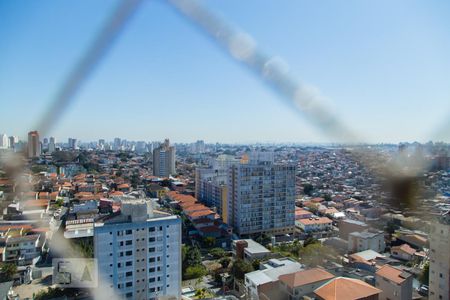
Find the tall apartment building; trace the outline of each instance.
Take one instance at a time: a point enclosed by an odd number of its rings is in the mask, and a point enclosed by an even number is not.
[[[225,223],[228,221],[228,203],[227,199],[228,195],[228,168],[234,164],[238,164],[240,160],[228,155],[220,155],[216,158],[211,160],[209,164],[209,168],[196,169],[195,178],[195,197],[201,202],[210,207],[216,208],[217,213],[219,213]]]
[[[122,142],[120,138],[114,138],[113,145],[113,150],[121,150],[122,146]]]
[[[41,149],[39,137],[39,133],[36,131],[30,131],[28,134],[28,157],[30,158],[39,157],[41,154]]]
[[[149,200],[142,199],[122,200],[121,214],[94,226],[94,256],[97,260],[99,275],[99,289],[103,295],[108,292],[126,299],[181,299],[181,222],[178,217],[161,212],[153,211]]]
[[[48,152],[49,154],[53,153],[56,149],[56,141],[54,137],[50,137],[48,147]]]
[[[16,136],[10,136],[9,139],[9,147],[13,149],[17,148],[16,147],[16,145],[19,141],[19,138]]]
[[[430,235],[430,247],[429,256],[430,260],[429,277],[429,300],[450,300],[450,212],[447,212],[440,217],[439,220],[432,225],[432,229]]]
[[[0,134],[0,148],[1,148],[5,149],[10,147],[9,144],[9,139],[7,135],[5,134]]]
[[[175,147],[171,146],[170,145],[169,139],[166,139],[162,145],[157,148],[153,150],[153,175],[161,177],[167,177],[172,174],[176,174],[175,167]]]
[[[228,187],[227,189],[228,169],[219,169],[207,168],[205,169],[196,169],[195,178],[195,196],[199,201],[212,208],[216,208],[217,213],[221,215],[223,220],[226,222],[228,213],[227,204],[227,199]]]
[[[68,138],[68,148],[74,150],[78,148],[77,143],[77,139],[73,138]]]
[[[193,153],[204,153],[205,151],[205,144],[203,140],[199,140],[190,145],[190,152]]]
[[[273,154],[267,153],[256,153],[250,155],[248,161],[243,161],[230,167],[228,173],[228,224],[232,226],[239,235],[249,235],[263,233],[279,235],[280,234],[293,233],[295,229],[295,182],[296,168],[294,164],[275,164],[273,158]]]

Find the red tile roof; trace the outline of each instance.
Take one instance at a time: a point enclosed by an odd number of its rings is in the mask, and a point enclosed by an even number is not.
[[[318,288],[313,292],[322,299],[327,300],[354,300],[361,299],[369,297],[380,294],[382,291],[360,280],[351,278],[339,277],[332,280]]]
[[[286,274],[279,276],[279,280],[286,284],[291,288],[294,288],[309,284],[334,278],[334,275],[322,269],[318,268],[312,268],[314,269],[304,270],[289,274]]]
[[[397,284],[400,284],[404,282],[408,277],[412,275],[403,271],[386,264],[376,271],[376,275],[380,276],[389,280]]]

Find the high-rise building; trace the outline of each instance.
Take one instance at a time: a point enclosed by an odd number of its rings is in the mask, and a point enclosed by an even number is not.
[[[166,139],[163,144],[161,144],[158,148],[154,149],[153,154],[153,175],[163,177],[167,177],[172,174],[176,174],[175,165],[175,147],[170,145],[169,139]]]
[[[195,178],[195,195],[198,200],[208,206],[216,208],[217,213],[219,213],[225,223],[228,222],[228,203],[227,199],[228,195],[228,168],[234,164],[238,164],[240,159],[235,159],[233,156],[221,155],[210,162],[210,168],[202,168],[196,169]]]
[[[176,216],[165,213],[153,211],[150,200],[140,199],[122,200],[121,214],[110,218],[102,223],[97,223],[94,228],[94,256],[97,260],[99,275],[99,289],[103,294],[109,292],[127,299],[158,299],[162,297],[166,299],[181,299],[181,220]]]
[[[212,208],[216,208],[217,213],[221,215],[223,220],[227,223],[227,180],[228,178],[227,173],[227,169],[218,169],[206,168],[204,169],[196,169],[195,178],[195,195],[198,200],[208,206]]]
[[[136,143],[135,150],[138,154],[141,154],[147,152],[147,146],[145,142],[143,141],[139,141]]]
[[[28,157],[31,158],[39,157],[41,154],[41,147],[39,137],[39,133],[36,131],[30,131],[28,134]]]
[[[203,140],[199,140],[190,145],[190,152],[193,153],[204,153],[205,151],[205,144]]]
[[[0,134],[0,148],[7,149],[5,148],[9,148],[9,140],[7,135],[5,134]]]
[[[73,138],[68,138],[68,148],[73,150],[77,149],[77,139]]]
[[[19,138],[16,136],[10,136],[9,139],[9,147],[13,149],[17,148],[16,147],[16,145],[19,141]]]
[[[237,164],[230,167],[228,173],[228,224],[232,226],[239,235],[248,235],[264,233],[277,235],[293,233],[295,228],[295,183],[296,169],[295,165],[290,163],[282,164],[274,163],[273,154],[261,153],[251,154],[248,161],[244,160]]]
[[[119,138],[115,138],[113,144],[113,150],[121,150],[121,139]]]
[[[450,212],[447,212],[440,216],[439,220],[434,223],[431,228],[430,239],[430,246],[429,257],[430,261],[429,270],[429,300],[450,300]]]
[[[54,137],[50,137],[48,147],[48,153],[53,153],[56,149],[56,141]]]

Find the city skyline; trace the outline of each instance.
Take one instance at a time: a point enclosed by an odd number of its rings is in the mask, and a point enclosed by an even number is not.
[[[326,104],[352,128],[369,142],[427,141],[433,138],[432,133],[448,117],[450,92],[446,87],[446,80],[449,76],[450,60],[446,54],[450,49],[448,3],[428,2],[378,2],[374,4],[353,2],[325,5],[313,3],[287,3],[282,6],[271,3],[250,2],[245,3],[229,2],[207,3],[210,8],[252,35],[261,47],[281,56],[303,82],[316,86],[324,96]],[[81,140],[92,140],[101,136],[107,139],[125,135],[132,140],[144,140],[149,136],[158,141],[168,137],[177,142],[193,141],[198,136],[207,141],[242,142],[334,142],[328,137],[324,137],[258,80],[231,60],[197,30],[161,2],[144,3],[111,50],[76,96],[75,101],[54,130],[44,136],[65,137],[74,136]],[[0,49],[3,60],[0,64],[0,98],[7,113],[0,121],[0,128],[6,132],[14,131],[23,139],[46,109],[55,91],[113,8],[114,4],[82,2],[69,5],[67,1],[56,4],[45,1],[25,6],[18,2],[4,2],[2,12],[9,12],[0,18],[0,33],[7,38]],[[13,120],[19,115],[24,119],[19,124]],[[256,9],[262,13],[247,18]],[[448,142],[448,136],[437,138]],[[76,21],[83,15],[83,22]],[[384,22],[378,22],[381,15]]]
[[[450,142],[440,139],[419,141],[415,140],[385,141],[378,141],[370,142],[366,141],[356,142],[344,142],[322,141],[278,141],[264,140],[242,141],[229,142],[217,140],[206,140],[199,138],[192,137],[192,139],[186,139],[181,141],[173,140],[169,137],[166,136],[160,139],[154,138],[130,139],[125,136],[115,136],[111,138],[100,137],[89,139],[81,139],[76,136],[68,136],[60,138],[52,135],[40,136],[40,140],[43,144],[45,139],[54,139],[54,143],[57,145],[68,145],[72,139],[78,145],[97,143],[101,141],[108,144],[114,144],[115,140],[119,139],[128,143],[137,143],[141,142],[148,143],[163,143],[165,139],[169,138],[173,144],[194,144],[200,141],[210,145],[216,144],[231,145],[354,145],[391,145],[412,144],[417,143],[421,144],[434,143],[442,143],[447,144]],[[18,135],[5,132],[0,132],[1,135],[4,135],[9,138],[14,138],[21,142],[27,142],[27,137],[25,136],[24,138]]]

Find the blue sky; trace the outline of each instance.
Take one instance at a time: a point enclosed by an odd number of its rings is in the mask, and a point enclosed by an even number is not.
[[[326,103],[344,122],[371,142],[428,141],[434,129],[450,117],[450,2],[446,1],[260,1],[215,0],[202,3],[231,23],[250,34],[264,51],[282,57],[301,81],[316,86],[326,98]],[[112,48],[83,87],[51,133],[61,140],[71,136],[82,140],[111,139],[117,136],[131,140],[160,140],[166,137],[179,142],[203,139],[209,142],[318,142],[334,140],[322,134],[253,74],[232,60],[210,40],[161,0],[145,1]],[[37,122],[73,65],[82,54],[118,2],[114,1],[50,1],[0,0],[0,132],[23,137]]]

